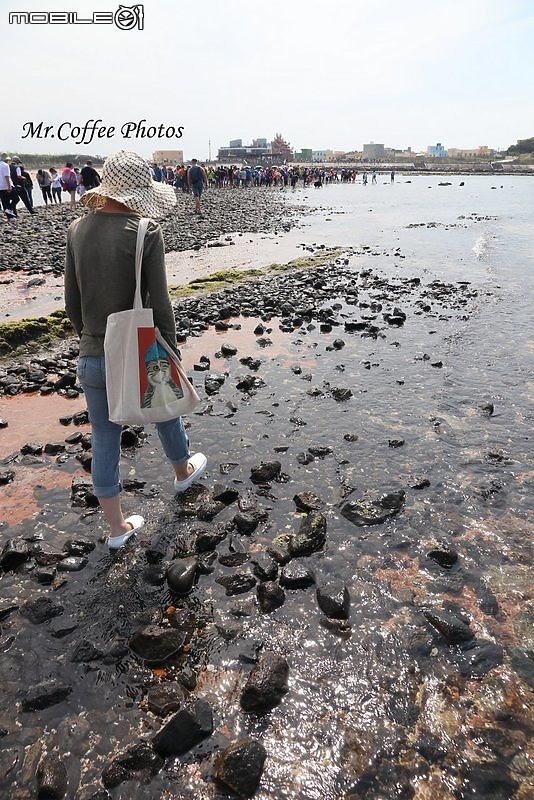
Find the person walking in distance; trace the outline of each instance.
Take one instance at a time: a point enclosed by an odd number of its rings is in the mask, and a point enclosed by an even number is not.
[[[197,159],[193,157],[191,167],[188,172],[188,185],[193,194],[195,205],[194,214],[201,214],[200,199],[203,191],[207,186],[207,175],[205,169],[199,165]]]
[[[101,184],[83,195],[80,202],[92,211],[75,220],[68,229],[65,268],[65,310],[80,338],[78,378],[84,391],[92,429],[92,474],[93,488],[108,526],[108,548],[113,551],[123,546],[145,523],[139,513],[124,517],[120,499],[120,463],[122,426],[110,421],[107,401],[104,340],[108,315],[133,307],[136,286],[135,259],[137,232],[141,217],[161,217],[172,211],[176,203],[174,187],[153,181],[147,161],[135,152],[120,151],[107,158],[103,166]],[[176,351],[175,319],[167,288],[163,234],[160,226],[151,220],[145,236],[141,273],[143,304],[152,307],[155,324],[170,347]],[[182,419],[178,417],[156,425],[163,449],[173,468],[175,492],[183,492],[204,473],[208,461],[202,453],[191,454]]]
[[[16,215],[14,200],[15,191],[9,167],[7,154],[0,154],[0,200],[6,216],[8,220],[15,219]]]
[[[52,197],[55,204],[61,204],[61,194],[62,188],[60,175],[54,167],[49,168],[50,175],[52,179],[51,188]]]
[[[41,168],[37,170],[36,178],[39,186],[41,190],[42,195],[45,205],[52,204],[51,186],[52,182],[52,178],[49,171]]]

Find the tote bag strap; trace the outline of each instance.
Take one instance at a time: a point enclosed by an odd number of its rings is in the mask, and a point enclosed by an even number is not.
[[[143,307],[141,295],[141,273],[144,245],[144,241],[146,233],[150,220],[147,218],[141,218],[138,227],[137,234],[135,260],[135,267],[136,287],[133,308],[138,309]]]

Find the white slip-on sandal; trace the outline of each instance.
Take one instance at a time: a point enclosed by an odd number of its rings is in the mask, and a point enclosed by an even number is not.
[[[143,517],[139,515],[132,515],[124,520],[126,523],[132,525],[131,529],[122,535],[114,537],[108,537],[107,542],[108,548],[111,550],[116,550],[122,547],[133,535],[144,527],[145,521]]]
[[[198,452],[189,458],[188,463],[193,466],[193,470],[187,478],[181,481],[175,478],[174,483],[174,489],[176,493],[184,492],[188,488],[197,480],[201,477],[205,470],[207,465],[207,457],[202,453]]]

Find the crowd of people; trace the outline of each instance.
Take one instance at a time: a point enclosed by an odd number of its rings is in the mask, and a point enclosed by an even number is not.
[[[100,184],[100,178],[91,161],[87,161],[83,169],[75,168],[71,162],[66,162],[60,173],[55,167],[39,168],[36,173],[36,180],[42,195],[45,206],[62,203],[62,191],[69,195],[71,209],[75,209],[77,198]],[[34,182],[32,177],[19,157],[15,156],[11,158],[3,153],[0,157],[0,200],[7,220],[15,219],[18,215],[18,205],[21,201],[30,214],[36,214],[33,198]]]
[[[155,182],[172,186],[177,191],[194,195],[194,213],[201,214],[200,202],[203,191],[208,188],[289,187],[295,189],[299,184],[319,188],[325,184],[338,183],[354,183],[360,180],[364,185],[377,183],[377,170],[361,171],[355,169],[318,166],[304,166],[222,165],[202,164],[193,158],[190,165],[164,165],[153,163],[149,165],[150,175]],[[90,160],[81,170],[68,161],[60,171],[53,167],[37,169],[36,180],[43,197],[44,205],[62,204],[62,192],[69,195],[70,208],[75,209],[77,200],[87,191],[97,187],[100,183],[100,177]],[[34,186],[32,178],[19,158],[2,155],[0,159],[0,198],[7,219],[14,219],[17,215],[17,204],[21,201],[30,213],[35,213],[32,194]],[[389,181],[394,182],[395,174],[392,169]]]

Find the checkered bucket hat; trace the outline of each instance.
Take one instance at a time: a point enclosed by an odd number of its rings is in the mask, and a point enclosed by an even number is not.
[[[107,197],[125,205],[143,216],[154,218],[162,217],[169,213],[176,204],[176,196],[174,187],[156,182],[152,178],[148,164],[144,158],[134,152],[122,150],[107,157],[103,165],[101,185],[88,191],[80,198],[82,203],[92,209],[98,209],[104,205]]]

